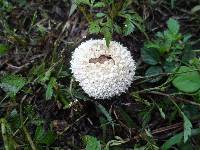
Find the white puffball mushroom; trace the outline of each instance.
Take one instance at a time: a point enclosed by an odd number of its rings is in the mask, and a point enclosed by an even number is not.
[[[71,65],[71,69],[76,81],[78,81],[83,90],[91,97],[98,99],[105,99],[110,98],[114,96],[118,96],[127,90],[130,86],[133,80],[135,74],[136,66],[135,61],[132,59],[130,51],[128,51],[126,47],[122,46],[119,42],[111,41],[109,47],[106,46],[106,41],[100,39],[94,40],[92,39],[85,42],[81,43],[81,45],[76,48],[72,55],[72,60],[70,61]]]

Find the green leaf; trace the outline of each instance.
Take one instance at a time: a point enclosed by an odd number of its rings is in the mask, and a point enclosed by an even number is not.
[[[114,31],[118,33],[118,34],[122,34],[122,30],[120,26],[116,24],[114,24]]]
[[[176,34],[179,32],[180,26],[177,20],[176,20],[172,18],[170,18],[167,22],[167,24],[168,28],[171,33]]]
[[[35,133],[35,136],[34,137],[36,141],[40,142],[40,140],[42,140],[45,133],[45,131],[42,125],[38,126],[37,126]]]
[[[22,76],[18,75],[10,74],[6,74],[8,75],[3,76],[0,82],[0,86],[7,94],[7,95],[11,96],[15,96],[17,93],[18,92],[22,89],[27,82]]]
[[[175,3],[176,0],[171,0],[171,8],[174,9]]]
[[[183,36],[183,42],[186,43],[191,39],[192,35],[191,34],[187,34]]]
[[[41,77],[40,81],[44,83],[45,82],[49,80],[51,75],[52,70],[49,69],[49,70],[45,72],[45,74]]]
[[[163,68],[166,73],[170,73],[174,72],[177,67],[177,63],[174,61],[171,62],[166,59],[166,60],[163,65]]]
[[[131,20],[130,19],[126,19],[124,23],[123,34],[126,36],[130,34],[134,31],[135,27]]]
[[[112,34],[110,30],[110,28],[105,26],[106,27],[103,27],[101,31],[103,34],[106,41],[106,44],[108,48],[110,43],[110,42],[112,38]]]
[[[41,142],[42,143],[49,145],[53,144],[56,139],[56,134],[52,131],[49,130],[49,132],[48,130],[45,136]]]
[[[144,62],[150,65],[154,65],[158,64],[160,57],[159,52],[155,49],[148,48],[144,47],[145,48],[141,49],[141,55],[143,59]]]
[[[199,11],[200,11],[200,5],[197,5],[191,9],[191,13],[195,13]]]
[[[175,135],[169,139],[163,144],[161,148],[162,150],[166,150],[170,149],[173,145],[181,143],[183,139],[183,132],[180,133]],[[199,135],[200,133],[200,128],[196,128],[198,129],[192,129],[191,134],[193,136]]]
[[[92,21],[94,22],[90,22],[89,27],[89,31],[91,34],[94,33],[99,33],[101,28],[100,29],[99,22],[97,21]]]
[[[177,73],[178,73],[172,82],[175,87],[179,89],[179,90],[187,93],[191,93],[195,92],[200,89],[200,76],[199,72],[194,70],[194,68],[192,68],[185,66],[181,66]]]
[[[43,25],[37,24],[37,28],[38,26],[37,30],[43,35],[47,32],[47,30]]]
[[[180,133],[175,135],[169,139],[162,145],[161,149],[163,150],[167,150],[172,147],[172,146],[176,144],[181,143],[183,137],[183,133]]]
[[[144,137],[147,143],[145,146],[145,150],[159,150],[159,147],[157,146],[155,141],[150,131],[150,130],[145,129],[145,132]]]
[[[34,137],[36,142],[38,143],[50,145],[51,144],[55,141],[56,137],[55,133],[53,133],[53,132],[49,130],[48,129],[47,133],[42,125],[38,126],[37,126],[35,133],[35,136]]]
[[[101,29],[101,33],[103,34],[106,41],[107,48],[108,47],[109,47],[110,42],[112,38],[112,34],[114,29],[113,28],[113,23],[112,19],[108,18],[107,17],[107,21]]]
[[[100,18],[106,15],[105,13],[98,13],[97,12],[96,17]]]
[[[103,2],[99,2],[95,3],[93,7],[96,8],[100,8],[105,7],[105,3]]]
[[[46,100],[48,100],[52,98],[53,92],[53,87],[57,84],[56,79],[57,78],[51,77],[49,82],[47,86],[46,95]]]
[[[190,45],[186,44],[184,50],[182,52],[182,58],[181,58],[183,63],[188,64],[190,60],[193,60],[191,59],[196,58],[196,55],[194,51],[192,51],[192,47]]]
[[[105,116],[109,123],[111,123],[111,124],[114,129],[114,123],[112,118],[108,111],[106,110],[104,106],[98,103],[96,103],[97,107],[101,113]]]
[[[0,44],[0,56],[1,56],[5,54],[6,54],[6,53],[8,50],[8,46],[4,44]]]
[[[86,146],[85,150],[101,150],[101,145],[99,140],[96,140],[98,139],[92,136],[87,135],[85,136],[84,136],[83,140]]]
[[[140,113],[139,115],[142,119],[142,128],[146,128],[152,117],[151,113],[152,115],[151,111],[152,113],[152,109],[151,109],[147,111],[146,110],[141,112]]]
[[[77,4],[76,3],[72,3],[70,9],[69,13],[69,17],[74,13],[77,8]]]
[[[161,41],[157,40],[156,40],[149,42],[145,44],[145,48],[150,49],[154,49],[159,50],[160,49],[160,45],[159,42]]]
[[[133,0],[125,0],[123,4],[123,9],[127,9],[128,5],[129,7],[133,2]]]
[[[3,14],[4,13],[12,11],[13,7],[12,3],[6,0],[0,0],[0,10],[3,10]]]
[[[184,144],[186,142],[191,135],[191,133],[192,125],[190,121],[184,113],[182,113],[184,122]]]
[[[126,125],[130,128],[137,127],[136,124],[126,111],[121,107],[120,106],[117,110],[119,111],[120,117],[121,119],[122,117],[122,120],[126,122]]]
[[[172,43],[170,39],[168,38],[169,39],[165,39],[165,41],[164,41],[160,43],[159,44],[159,48],[160,46],[159,51],[162,55],[166,53],[169,53],[171,48]]]
[[[146,76],[155,76],[155,77],[150,79],[149,82],[152,83],[159,81],[162,77],[160,76],[156,76],[163,72],[162,68],[159,66],[151,66],[146,70],[145,75]]]

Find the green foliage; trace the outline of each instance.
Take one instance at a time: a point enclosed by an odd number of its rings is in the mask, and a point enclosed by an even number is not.
[[[118,136],[115,136],[115,139],[111,140],[108,141],[105,146],[103,144],[102,146],[100,140],[99,140],[95,137],[93,136],[87,135],[83,137],[83,141],[85,145],[86,145],[85,150],[107,150],[112,149],[113,146],[114,149],[119,147],[116,146],[119,146],[123,144],[128,142],[130,140],[125,140]]]
[[[178,22],[176,22],[178,21],[171,18],[167,21],[167,24],[169,32],[172,32],[170,33],[175,35],[173,36],[177,35],[180,29],[180,26]]]
[[[52,77],[51,77],[49,82],[47,86],[46,95],[46,99],[48,100],[52,98],[53,92],[53,88],[57,85],[56,78]]]
[[[96,103],[96,105],[99,110],[106,118],[109,124],[110,123],[112,126],[114,130],[114,123],[112,118],[110,114],[105,108],[104,106],[98,103]]]
[[[30,76],[32,76],[31,80],[34,80],[34,82],[43,86],[45,90],[45,96],[46,100],[56,99],[62,103],[64,108],[67,108],[70,102],[69,98],[71,97],[71,94],[67,87],[66,87],[63,85],[58,85],[58,80],[70,76],[69,72],[65,70],[63,70],[63,65],[58,61],[49,67],[44,64],[46,63],[43,63],[40,65],[32,68],[31,72],[30,70]]]
[[[101,150],[101,145],[99,140],[96,139],[98,138],[91,136],[87,135],[83,137],[83,140],[85,144],[86,145],[85,150]]]
[[[1,56],[7,53],[8,49],[8,46],[4,44],[0,44],[0,56]]]
[[[8,75],[4,75],[1,79],[0,82],[0,86],[7,94],[7,95],[12,97],[16,95],[24,86],[27,82],[25,78],[21,76],[12,74],[6,74]]]
[[[191,14],[192,12],[193,14],[199,12],[200,10],[200,5],[198,5],[194,6],[191,10]]]
[[[44,127],[41,125],[37,127],[35,133],[34,140],[35,138],[36,143],[50,145],[53,143],[54,143],[54,142],[56,138],[56,136],[54,132],[49,130],[47,131],[45,131]]]
[[[127,36],[133,32],[135,28],[135,27],[131,20],[127,19],[126,19],[124,23],[123,34],[123,35]]]
[[[147,42],[144,44],[144,48],[141,49],[141,55],[143,59],[143,61],[151,67],[147,69],[146,74],[150,74],[149,73],[152,69],[151,65],[152,66],[156,66],[152,68],[155,73],[162,73],[162,71],[167,72],[165,73],[174,72],[184,61],[184,63],[189,64],[190,59],[195,57],[194,53],[191,49],[191,47],[188,41],[189,40],[191,36],[189,35],[185,35],[183,36],[180,32],[179,34],[180,26],[177,20],[170,18],[167,22],[167,28],[164,32],[160,32],[156,33],[156,37],[154,40]],[[156,79],[155,82],[160,80]]]
[[[177,134],[176,134],[166,141],[165,142],[162,146],[161,149],[163,150],[167,150],[171,148],[173,146],[177,144],[183,145],[183,134],[185,133],[182,132]],[[200,129],[198,128],[196,129],[192,129],[191,134],[193,136],[200,134]],[[181,149],[181,146],[180,147]]]
[[[0,0],[0,15],[1,17],[1,13],[8,12],[10,12],[13,8],[13,6],[9,1],[5,0]]]
[[[146,107],[149,109],[145,109],[139,113],[139,117],[142,118],[142,127],[143,129],[147,127],[149,122],[150,122],[150,121],[152,117],[152,115],[151,117],[152,113],[153,107]]]
[[[149,45],[145,45],[145,47],[141,50],[141,54],[144,62],[150,65],[155,65],[159,63],[160,57],[159,52],[155,49],[149,47]]]
[[[162,146],[162,150],[167,150],[172,147],[172,146],[176,144],[181,143],[181,142],[183,138],[183,133],[178,133],[180,134],[176,134],[165,142]]]
[[[97,20],[96,22],[94,21],[90,23],[89,28],[89,32],[92,33],[99,33],[101,29]]]
[[[183,136],[184,140],[184,143],[187,142],[192,133],[192,127],[193,127],[191,122],[188,118],[179,107],[176,103],[177,102],[173,102],[175,101],[171,99],[172,102],[175,106],[179,112],[182,116],[184,124],[183,123],[184,128],[184,132]]]
[[[141,55],[144,61],[149,67],[145,71],[145,75],[150,83],[159,81],[163,76],[160,74],[166,74],[170,77],[166,78],[166,82],[159,86],[155,88],[150,89],[150,91],[159,90],[161,94],[165,90],[173,94],[173,91],[170,91],[174,88],[168,83],[172,83],[178,90],[178,92],[182,92],[189,93],[194,95],[198,95],[198,91],[200,88],[200,82],[199,65],[200,67],[199,59],[195,58],[196,56],[189,42],[191,35],[182,35],[180,32],[180,26],[178,22],[174,19],[170,18],[167,22],[167,28],[165,31],[156,33],[156,39],[152,40],[145,43],[141,51]],[[162,94],[167,96],[174,104],[177,110],[172,113],[167,117],[165,110],[156,103],[156,107],[157,106],[163,119],[168,118],[174,119],[178,112],[182,115],[183,121],[184,132],[180,134],[175,135],[165,143],[162,147],[163,150],[168,149],[172,146],[176,144],[184,143],[185,145],[190,142],[190,138],[192,135],[192,126],[191,119],[188,115],[188,113],[190,117],[191,110],[189,111],[183,112],[170,96],[171,94]],[[143,122],[143,128],[147,125],[149,121],[151,116],[146,111],[142,113],[144,119]],[[149,80],[148,78],[152,76]],[[160,102],[161,104],[164,102]]]
[[[152,135],[150,131],[149,130],[145,130],[145,132],[143,136],[144,139],[147,143],[144,147],[145,150],[158,150],[159,148],[156,144],[155,140],[154,140]]]
[[[80,9],[83,13],[87,19],[89,23],[89,32],[92,33],[98,34],[99,33],[103,34],[106,41],[107,46],[109,46],[109,44],[112,38],[112,34],[116,32],[117,33],[126,36],[130,35],[134,30],[135,32],[135,28],[138,28],[141,32],[145,32],[142,18],[134,11],[130,8],[132,1],[130,0],[122,1],[118,1],[120,2],[113,0],[109,1],[103,0],[99,1],[91,0],[76,0],[76,2]],[[91,10],[91,11],[87,11],[85,7],[89,6]],[[92,10],[99,10],[100,12],[96,14],[97,13]],[[118,21],[119,19],[123,21],[119,25]]]
[[[175,87],[179,89],[179,90],[184,92],[189,93],[195,92],[200,89],[200,73],[197,71],[196,71],[194,67],[181,66],[177,72],[177,74],[172,82]]]
[[[126,122],[126,125],[131,128],[136,127],[136,124],[135,123],[128,113],[120,107],[118,110],[120,114],[120,117],[124,120],[122,121]]]
[[[166,57],[166,60],[170,62],[173,60],[169,59],[173,56],[171,55],[176,55],[180,54],[182,50],[183,50],[185,45],[184,44],[182,40],[182,42],[180,41],[184,38],[183,37],[179,32],[179,25],[177,21],[171,18],[167,21],[167,25],[168,29],[163,32],[158,32],[156,35],[156,39],[146,43],[145,42],[144,49],[142,49],[142,56],[144,58],[144,62],[151,65],[155,65],[159,63],[159,61],[157,60],[161,60],[161,57]],[[148,61],[147,62],[145,58],[153,51],[153,53],[156,53],[156,57],[153,57],[149,59],[154,62],[153,64]],[[146,53],[144,52],[143,51],[147,51]],[[146,50],[147,49],[149,50]],[[159,59],[158,58],[159,56]]]
[[[184,122],[184,142],[186,142],[189,138],[191,135],[191,130],[192,132],[191,128],[192,130],[192,125],[190,121],[184,113],[182,113]]]
[[[156,76],[152,79],[148,81],[152,83],[159,81],[161,78],[161,76],[159,76],[163,71],[161,67],[159,66],[151,66],[146,70],[145,75],[145,76],[149,77],[147,76]]]

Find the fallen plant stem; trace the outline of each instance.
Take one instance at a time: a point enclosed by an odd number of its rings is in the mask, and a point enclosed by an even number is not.
[[[183,128],[183,122],[180,122],[175,124],[167,126],[166,126],[156,129],[152,131],[152,135],[158,134],[164,132],[175,129],[180,128],[180,127]]]
[[[172,129],[174,131],[175,130],[176,132],[176,129],[181,129],[179,128],[183,129],[183,122],[179,122],[168,126],[164,126],[157,129],[151,131],[152,135],[156,136],[154,135],[159,134],[160,134],[164,132],[171,131],[172,133]],[[140,138],[141,138],[141,136],[145,133],[140,133],[140,134],[133,137],[133,139],[137,139],[136,140]],[[195,123],[199,123],[200,120],[198,118],[197,120],[193,120],[192,123],[193,125]]]
[[[34,143],[26,127],[24,125],[22,128],[24,132],[29,143],[32,149],[32,150],[36,150],[35,144]]]
[[[177,73],[179,72],[169,73],[162,73],[154,75],[146,76],[135,76],[136,80],[135,78],[135,81],[141,79],[147,79],[154,78],[160,76],[165,76],[174,75],[178,75],[186,73],[195,71],[199,71],[199,69],[195,69],[185,72]]]
[[[176,101],[179,101],[180,103],[180,101],[194,105],[198,106],[199,108],[200,106],[200,104],[196,102],[192,101],[177,97],[175,97],[169,94],[167,94],[160,92],[154,91],[150,91],[152,92],[148,92],[150,93],[158,95],[167,97],[172,99]]]
[[[7,144],[8,143],[8,139],[6,133],[6,124],[5,126],[6,122],[5,119],[2,118],[0,121],[1,123],[1,131],[4,143],[5,150],[9,150],[9,148]]]

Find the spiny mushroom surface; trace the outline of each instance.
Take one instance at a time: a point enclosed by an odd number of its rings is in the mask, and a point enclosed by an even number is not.
[[[98,99],[106,99],[110,98],[114,96],[118,96],[127,90],[130,86],[133,80],[135,73],[136,66],[134,61],[131,56],[131,54],[126,47],[122,46],[119,42],[111,41],[108,48],[104,39],[102,41],[101,39],[95,40],[92,39],[85,42],[81,43],[81,45],[76,48],[72,55],[71,65],[71,69],[74,76],[76,80],[85,92],[91,97]]]

